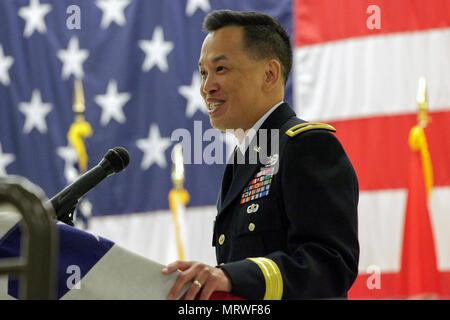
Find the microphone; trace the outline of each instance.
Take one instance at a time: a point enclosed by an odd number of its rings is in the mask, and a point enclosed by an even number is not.
[[[129,164],[130,158],[128,151],[122,147],[115,147],[114,149],[109,149],[100,163],[79,177],[71,184],[65,188],[49,200],[55,211],[57,219],[72,226],[73,226],[73,213],[79,199],[102,181],[102,180],[111,175],[119,172],[126,168]]]

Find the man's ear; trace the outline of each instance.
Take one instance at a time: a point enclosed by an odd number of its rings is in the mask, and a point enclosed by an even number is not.
[[[266,91],[270,91],[274,88],[278,86],[280,80],[281,74],[281,66],[279,61],[275,59],[268,59],[265,65],[264,78],[264,90]]]

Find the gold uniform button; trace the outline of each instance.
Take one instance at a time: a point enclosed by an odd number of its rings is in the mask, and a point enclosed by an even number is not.
[[[249,231],[254,231],[255,227],[255,224],[254,223],[250,223],[248,227]]]
[[[225,240],[225,236],[226,235],[222,234],[219,236],[219,240],[218,240],[220,245],[224,245],[223,244]]]

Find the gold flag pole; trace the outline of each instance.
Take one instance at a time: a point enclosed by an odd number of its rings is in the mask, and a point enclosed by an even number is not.
[[[88,157],[87,154],[83,139],[92,135],[93,131],[89,123],[85,119],[84,113],[85,111],[85,102],[83,88],[82,83],[80,79],[76,79],[74,84],[74,88],[73,111],[75,115],[74,123],[71,126],[68,132],[67,136],[68,140],[72,146],[76,151],[78,155],[79,168],[81,172],[85,172],[87,168]]]
[[[431,121],[431,117],[428,115],[427,86],[425,77],[419,77],[419,87],[417,96],[418,110],[418,117],[417,115],[418,124],[410,130],[409,140],[409,144],[412,150],[420,152],[422,165],[424,174],[424,179],[427,196],[429,196],[433,187],[433,173],[431,159],[424,130]]]
[[[173,183],[173,187],[169,194],[169,203],[172,214],[174,225],[178,256],[178,260],[185,260],[185,253],[182,239],[181,228],[181,215],[183,215],[185,206],[189,201],[189,193],[184,189],[183,185],[185,176],[184,175],[184,164],[181,144],[176,144],[173,149],[172,160],[172,169],[171,178]]]

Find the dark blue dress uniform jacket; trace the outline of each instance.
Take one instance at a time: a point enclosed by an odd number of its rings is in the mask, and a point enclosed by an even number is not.
[[[246,151],[246,164],[234,165],[227,163],[217,204],[218,213],[214,225],[213,243],[215,247],[218,267],[223,269],[231,280],[233,294],[249,299],[294,299],[347,298],[347,292],[357,276],[359,253],[357,226],[358,181],[353,167],[341,145],[333,133],[316,125],[309,125],[296,117],[292,109],[285,103],[274,110],[262,125],[258,133],[267,128],[268,142],[263,143],[256,138]],[[260,171],[271,184],[267,195],[263,191],[257,198],[247,202],[246,191]],[[290,136],[285,132],[301,123],[313,129],[296,134],[296,129]],[[280,129],[277,148],[272,145],[270,129]],[[258,161],[249,164],[249,153],[253,150],[259,154]],[[272,176],[263,174],[274,167]]]

